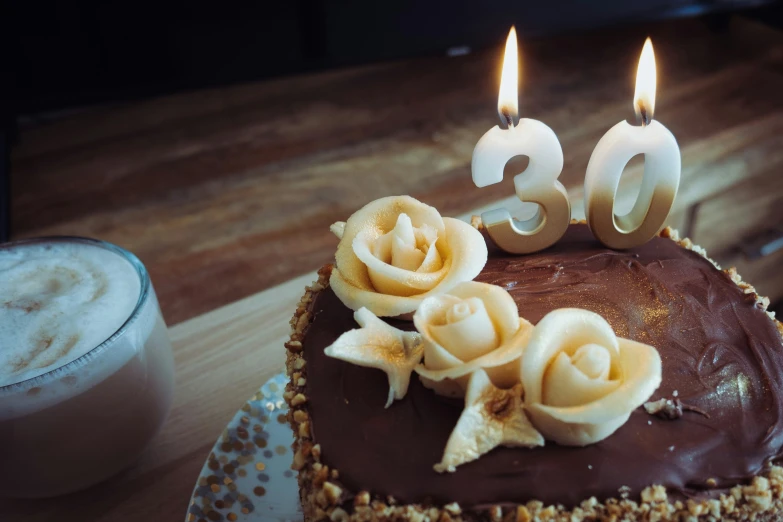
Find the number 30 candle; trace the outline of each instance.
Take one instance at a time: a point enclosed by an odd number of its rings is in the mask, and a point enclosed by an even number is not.
[[[528,169],[514,177],[515,191],[520,200],[538,203],[539,209],[535,216],[525,221],[515,220],[505,208],[494,209],[482,214],[482,221],[494,243],[507,252],[521,254],[538,251],[552,245],[563,236],[570,222],[570,206],[566,190],[557,179],[563,169],[563,152],[555,133],[543,123],[530,119],[520,119],[516,127],[513,120],[518,114],[518,66],[516,32],[512,26],[506,44],[498,103],[498,110],[501,120],[508,124],[508,129],[501,129],[498,125],[491,129],[480,139],[474,150],[472,160],[472,178],[477,187],[482,187],[502,181],[504,168],[507,162],[515,156],[524,155],[529,157]]]
[[[680,153],[676,140],[669,130],[658,122],[652,120],[655,101],[656,77],[655,60],[651,41],[648,37],[645,43],[638,66],[634,99],[634,108],[643,125],[634,127],[623,120],[609,130],[598,143],[588,163],[584,185],[586,217],[592,233],[606,246],[617,249],[625,249],[638,246],[650,240],[662,227],[668,215],[677,192],[681,171]],[[644,173],[638,198],[628,215],[619,216],[614,214],[614,199],[624,167],[636,154],[644,154]]]

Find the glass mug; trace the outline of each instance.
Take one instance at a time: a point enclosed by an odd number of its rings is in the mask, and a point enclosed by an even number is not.
[[[131,294],[110,294],[102,297],[123,296],[132,311],[128,314],[118,311],[119,327],[105,340],[86,347],[86,352],[72,360],[52,354],[45,373],[14,382],[12,366],[0,367],[0,375],[10,382],[0,387],[0,497],[25,498],[47,497],[76,491],[107,479],[133,463],[160,429],[170,409],[174,382],[174,362],[166,327],[146,269],[136,256],[121,248],[102,241],[82,238],[63,237],[25,240],[0,245],[0,279],[0,306],[9,307],[9,322],[29,313],[36,313],[36,291],[48,299],[71,299],[70,291],[79,292],[79,267],[70,267],[54,273],[76,277],[71,288],[58,277],[36,276],[33,261],[49,265],[48,270],[59,270],[57,256],[68,251],[101,258],[117,256],[127,263],[123,277],[139,279],[125,282],[140,290],[134,307]],[[102,302],[97,308],[67,317],[69,306],[64,306],[65,313],[46,315],[39,321],[42,325],[55,320],[76,332],[89,327],[111,311],[111,302]],[[24,274],[27,305],[14,311],[15,302],[8,297],[14,292],[14,271]],[[41,360],[35,344],[29,345],[15,360]],[[121,283],[112,274],[103,276],[108,289]],[[25,260],[25,252],[34,250],[44,254],[33,260]],[[0,324],[0,350],[4,349],[3,329]],[[45,256],[51,250],[53,261]]]

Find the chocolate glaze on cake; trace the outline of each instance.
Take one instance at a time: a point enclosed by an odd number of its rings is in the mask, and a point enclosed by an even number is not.
[[[518,303],[520,314],[535,323],[551,310],[564,307],[584,307],[605,316],[618,335],[653,345],[659,350],[663,363],[663,383],[652,399],[671,397],[675,389],[682,402],[705,411],[710,417],[688,411],[678,420],[661,420],[638,408],[616,433],[600,443],[583,448],[567,448],[548,442],[544,448],[526,449],[499,448],[451,473],[437,474],[431,467],[440,460],[447,440],[462,410],[461,401],[443,399],[424,387],[414,375],[407,396],[384,410],[389,383],[379,370],[361,368],[323,355],[323,350],[342,333],[356,326],[349,311],[328,288],[319,294],[313,306],[314,318],[303,345],[308,367],[307,391],[314,438],[322,447],[322,461],[340,471],[340,482],[352,492],[365,491],[402,502],[458,503],[464,507],[532,500],[573,506],[593,495],[601,500],[619,496],[618,489],[626,485],[634,498],[647,486],[661,483],[673,493],[688,496],[704,495],[712,478],[718,490],[747,480],[780,454],[783,441],[783,345],[773,321],[723,273],[715,269],[706,259],[662,237],[630,251],[611,251],[596,242],[585,225],[572,225],[559,244],[541,253],[517,257],[493,251],[478,281],[504,286]],[[412,323],[393,321],[394,326],[412,329]]]

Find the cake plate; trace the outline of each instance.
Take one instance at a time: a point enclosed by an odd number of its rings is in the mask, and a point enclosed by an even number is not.
[[[255,522],[265,521],[284,522],[299,522],[303,520],[298,494],[298,486],[295,472],[291,470],[293,436],[286,419],[288,408],[283,398],[283,393],[288,380],[283,372],[273,377],[250,399],[236,413],[214,445],[201,471],[193,492],[186,516],[186,522],[232,521]]]

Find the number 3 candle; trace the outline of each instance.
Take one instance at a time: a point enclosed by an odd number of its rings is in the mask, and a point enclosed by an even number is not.
[[[634,127],[623,120],[609,130],[598,143],[589,161],[584,184],[586,216],[591,232],[606,246],[617,249],[624,249],[638,246],[650,240],[662,227],[672,206],[679,184],[681,169],[680,151],[672,133],[658,122],[652,120],[655,101],[656,78],[655,61],[651,40],[647,38],[642,52],[637,72],[634,108],[643,125]],[[638,198],[628,215],[619,216],[614,214],[614,199],[624,167],[636,154],[644,154],[644,173]]]
[[[521,254],[538,251],[552,245],[563,236],[570,222],[570,206],[566,190],[557,179],[563,169],[563,154],[559,141],[551,128],[536,120],[522,119],[514,126],[514,119],[518,114],[518,66],[516,32],[512,26],[506,44],[498,103],[498,110],[501,120],[509,125],[507,130],[496,126],[489,130],[479,141],[474,150],[472,160],[472,178],[477,187],[482,187],[502,181],[504,168],[507,162],[515,156],[524,155],[529,157],[528,169],[514,177],[515,191],[520,200],[538,203],[539,209],[535,216],[525,222],[514,219],[506,209],[498,208],[482,214],[482,221],[494,243],[507,252]]]

